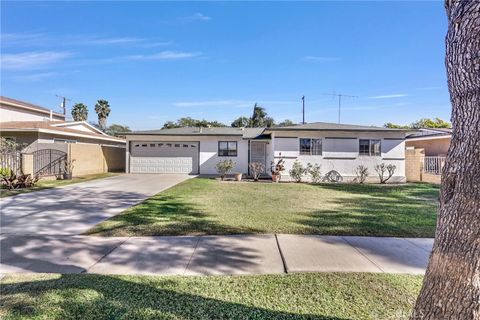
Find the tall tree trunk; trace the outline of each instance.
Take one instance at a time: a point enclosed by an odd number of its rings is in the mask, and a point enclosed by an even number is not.
[[[442,173],[442,182],[439,213],[435,241],[421,291],[416,303],[411,319],[454,319],[459,320],[480,319],[480,0],[446,0],[445,5],[449,22],[446,40],[446,63],[452,108],[452,118],[453,130],[452,141]]]

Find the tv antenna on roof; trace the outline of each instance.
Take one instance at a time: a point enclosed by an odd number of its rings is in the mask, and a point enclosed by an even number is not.
[[[338,122],[340,125],[341,121],[341,105],[342,97],[355,98],[359,97],[357,96],[342,94],[330,93],[326,93],[322,95],[326,95],[338,97]]]
[[[60,95],[56,95],[56,97],[58,97],[62,99],[61,106],[61,110],[62,108],[63,115],[66,115],[66,103],[67,101],[71,101],[71,99],[69,99],[66,97]]]

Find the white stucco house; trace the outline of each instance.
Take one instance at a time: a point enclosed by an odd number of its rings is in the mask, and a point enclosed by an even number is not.
[[[321,165],[323,174],[335,169],[343,176],[344,181],[349,181],[355,178],[354,170],[360,164],[367,166],[370,172],[370,179],[377,179],[374,168],[377,163],[394,164],[397,168],[391,182],[405,182],[405,140],[408,130],[394,129],[378,127],[316,122],[307,124],[286,127],[264,128],[180,128],[133,132],[127,135],[127,146],[126,167],[128,173],[182,173],[206,175],[217,174],[215,166],[220,160],[231,159],[237,164],[233,172],[249,174],[249,164],[253,162],[264,162],[268,176],[271,162],[283,158],[286,166],[282,179],[288,180],[288,172],[295,160],[299,160],[302,164],[317,163]]]

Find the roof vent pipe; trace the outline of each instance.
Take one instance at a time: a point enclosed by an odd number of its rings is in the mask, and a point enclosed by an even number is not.
[[[200,125],[199,130],[199,132],[202,133],[202,127]]]

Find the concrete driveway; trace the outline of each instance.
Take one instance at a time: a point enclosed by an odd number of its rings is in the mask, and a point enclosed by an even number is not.
[[[51,189],[44,190],[2,199],[1,204],[1,235],[77,235],[82,233],[98,223],[132,206],[157,193],[192,177],[187,175],[168,174],[163,175],[147,174],[126,174],[118,176]]]

